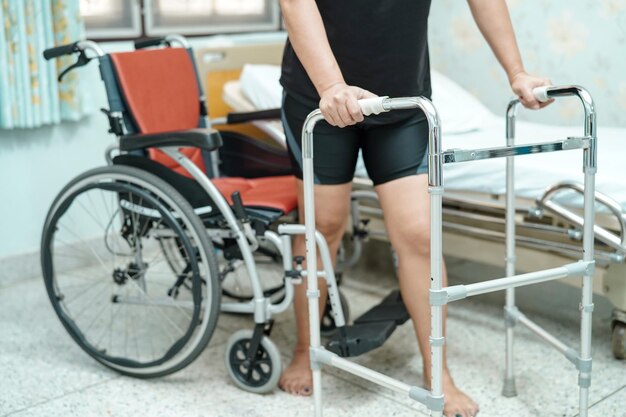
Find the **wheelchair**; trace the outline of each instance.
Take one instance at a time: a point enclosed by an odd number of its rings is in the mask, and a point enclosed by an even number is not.
[[[46,289],[56,314],[74,341],[95,360],[125,375],[147,379],[168,375],[189,365],[209,343],[221,312],[253,315],[255,328],[236,331],[227,342],[225,361],[231,378],[238,387],[256,393],[270,392],[277,384],[282,370],[280,353],[270,338],[273,316],[288,309],[293,299],[294,285],[301,283],[304,257],[292,258],[290,233],[278,233],[278,223],[296,224],[297,199],[295,178],[290,175],[287,154],[236,133],[212,129],[213,124],[247,123],[253,120],[279,117],[277,110],[228,115],[226,120],[210,120],[191,48],[183,36],[174,35],[137,41],[133,52],[105,54],[98,44],[86,40],[45,50],[44,57],[48,60],[68,55],[78,56],[76,62],[60,74],[59,81],[72,70],[97,60],[106,91],[109,109],[103,109],[117,142],[106,150],[107,165],[87,171],[70,181],[56,197],[45,220],[41,245],[41,263]],[[340,303],[347,307],[335,284],[321,330],[330,335],[335,327],[333,309]]]

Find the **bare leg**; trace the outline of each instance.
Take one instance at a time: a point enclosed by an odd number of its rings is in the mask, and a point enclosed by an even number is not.
[[[399,259],[398,271],[401,291],[405,304],[412,319],[419,346],[423,359],[425,385],[430,388],[431,367],[429,339],[431,314],[428,296],[430,285],[430,212],[427,175],[419,175],[394,180],[376,187],[385,217],[385,224],[391,241]],[[476,415],[479,409],[477,404],[455,386],[446,364],[446,352],[444,346],[444,359],[443,388],[445,399],[444,415],[448,417],[470,417]],[[444,266],[443,275],[443,285],[447,285],[447,277]]]
[[[310,344],[309,329],[308,303],[306,296],[306,282],[295,287],[294,307],[296,322],[297,340],[292,361],[282,374],[279,385],[284,391],[297,395],[312,395],[312,375],[310,369],[309,348]],[[323,234],[328,244],[333,263],[343,235],[345,231],[345,223],[348,217],[350,199],[351,183],[337,185],[315,185],[316,217],[316,226],[318,231]],[[305,256],[305,241],[303,236],[297,236],[294,241],[293,256]],[[327,295],[327,286],[325,280],[320,279],[318,283],[320,291],[320,314],[323,314],[323,309]],[[298,195],[300,211],[300,220],[305,219],[302,211],[303,205],[302,182],[298,180]],[[321,261],[318,257],[318,265],[321,270]]]

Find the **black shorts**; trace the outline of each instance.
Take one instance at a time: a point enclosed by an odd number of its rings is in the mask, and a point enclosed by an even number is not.
[[[333,185],[351,182],[354,176],[359,150],[362,150],[363,160],[369,176],[376,186],[396,179],[428,172],[428,122],[423,114],[416,110],[402,120],[387,124],[377,123],[375,118],[367,118],[359,124],[342,128],[334,127],[323,121],[317,123],[314,134],[314,171],[316,184]],[[318,107],[318,103],[289,93],[284,96],[282,111],[282,118],[290,156],[295,175],[302,180],[302,127],[307,116]]]

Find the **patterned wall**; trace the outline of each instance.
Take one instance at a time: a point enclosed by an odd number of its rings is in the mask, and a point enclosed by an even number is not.
[[[527,72],[549,77],[555,84],[579,84],[588,89],[597,103],[599,125],[626,127],[626,0],[507,0]],[[501,115],[511,94],[505,74],[491,53],[472,19],[467,2],[462,0],[433,0],[430,22],[430,35],[431,57],[433,67],[452,78],[473,93],[494,112]],[[519,116],[536,121],[563,124],[578,123],[582,113],[577,100],[568,100],[544,111],[530,113],[524,112]]]

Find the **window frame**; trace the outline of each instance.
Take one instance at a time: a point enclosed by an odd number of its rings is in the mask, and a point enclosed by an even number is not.
[[[219,25],[207,25],[207,27],[201,27],[192,23],[188,26],[184,25],[178,25],[155,27],[151,11],[153,0],[129,0],[130,6],[132,11],[133,29],[90,29],[85,25],[87,37],[97,41],[113,41],[132,40],[145,37],[163,36],[174,33],[189,37],[195,37],[229,33],[229,34],[240,33],[267,32],[279,31],[283,29],[281,13],[278,0],[268,0],[269,12],[271,21],[259,23],[238,23]]]
[[[85,22],[85,32],[87,37],[91,39],[100,40],[127,39],[133,39],[141,37],[144,35],[143,10],[143,0],[132,0],[121,3],[127,5],[131,13],[131,17],[132,27],[120,29],[118,28],[109,28],[105,29],[99,28],[89,29],[87,25],[87,21],[85,17],[82,18]]]

